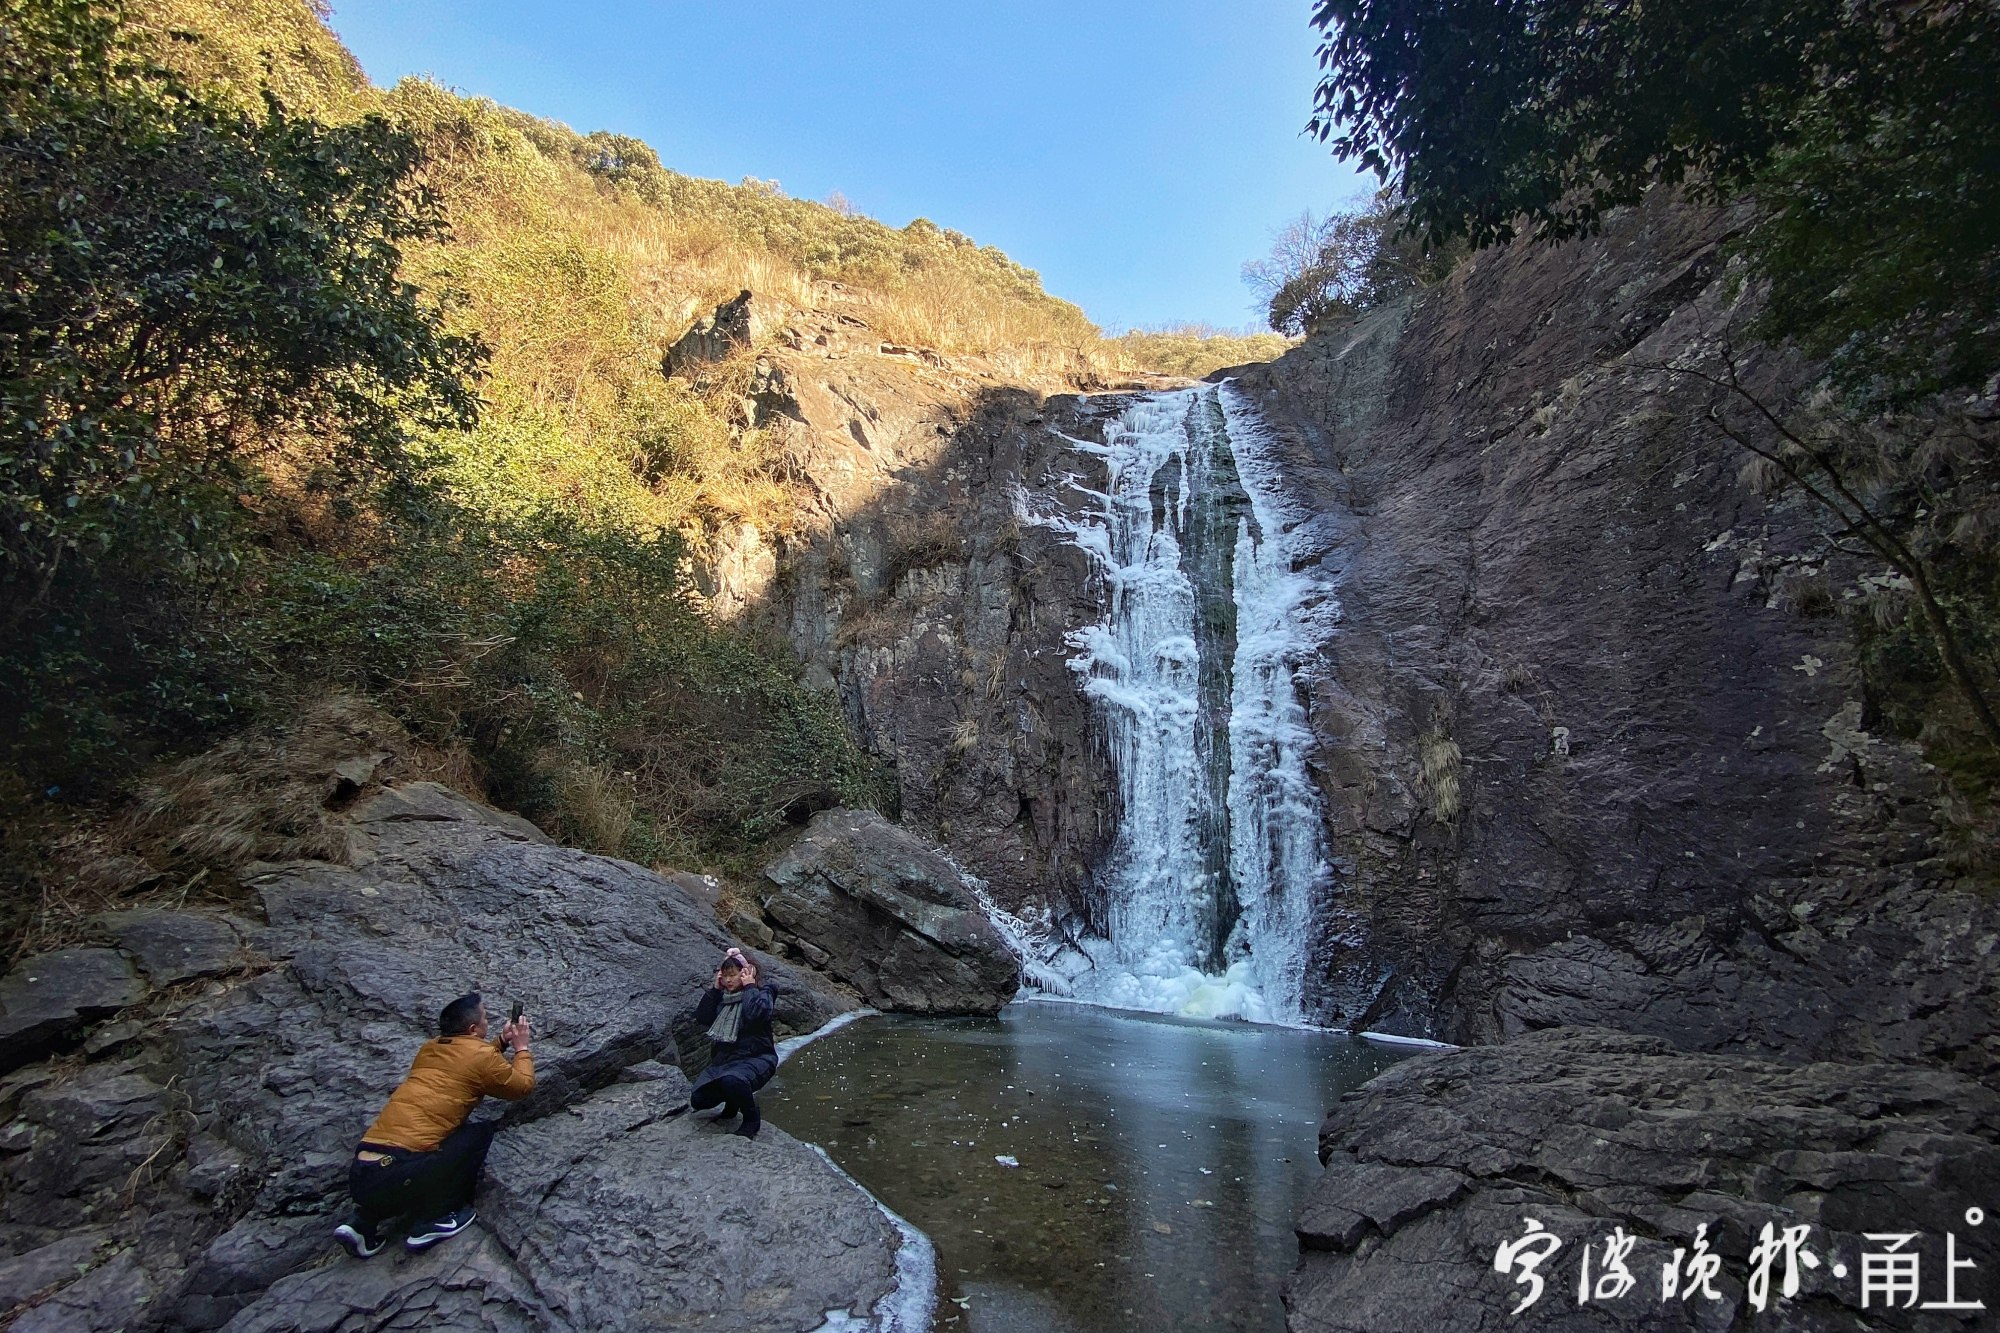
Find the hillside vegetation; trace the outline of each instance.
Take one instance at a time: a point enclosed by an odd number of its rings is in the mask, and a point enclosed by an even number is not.
[[[1200,324],[1190,324],[1157,329],[1131,330],[1107,342],[1121,368],[1151,371],[1197,379],[1230,367],[1273,360],[1294,344],[1293,339],[1278,333],[1231,333]]]
[[[833,699],[802,688],[788,653],[713,622],[690,585],[689,553],[739,519],[783,533],[796,506],[778,445],[740,419],[740,366],[692,383],[661,374],[661,352],[696,316],[742,288],[801,307],[835,294],[885,339],[985,357],[1001,371],[1046,377],[1116,364],[1091,323],[1002,254],[921,219],[900,230],[751,181],[734,186],[671,173],[642,142],[572,129],[419,81],[376,90],[304,0],[175,0],[127,10],[96,0],[0,0],[6,179],[0,186],[5,263],[0,539],[0,818],[6,914],[22,945],[131,894],[226,892],[256,837],[166,837],[144,816],[198,785],[205,810],[258,809],[256,774],[184,759],[234,732],[275,756],[371,699],[410,735],[404,771],[434,773],[538,819],[568,841],[654,863],[736,865],[788,819],[828,802],[893,803],[892,782],[858,750]]]

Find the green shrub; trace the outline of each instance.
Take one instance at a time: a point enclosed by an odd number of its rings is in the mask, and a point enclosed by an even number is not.
[[[190,89],[148,61],[115,7],[86,0],[0,0],[0,452],[0,730],[50,774],[75,782],[97,754],[138,747],[134,734],[169,735],[232,714],[227,658],[194,650],[194,627],[231,585],[254,539],[259,510],[278,478],[323,490],[383,486],[409,473],[408,429],[469,423],[480,350],[477,338],[445,330],[441,303],[403,280],[400,248],[439,234],[435,202],[411,184],[414,144],[380,118],[333,126],[294,117],[272,102],[253,113]]]
[[[83,0],[0,0],[0,104],[5,104],[0,365],[0,583],[9,633],[0,644],[0,783],[10,830],[47,830],[47,799],[116,798],[138,766],[334,688],[372,697],[439,750],[466,756],[489,796],[606,850],[651,856],[735,855],[811,800],[881,800],[878,780],[831,700],[803,690],[788,654],[711,623],[689,585],[687,547],[722,519],[784,507],[765,436],[730,425],[726,375],[711,395],[659,377],[659,336],[673,321],[649,299],[633,236],[652,224],[623,179],[646,155],[602,138],[589,170],[568,158],[568,135],[418,83],[339,125],[304,119],[235,85],[254,42],[238,9],[217,10],[227,42],[165,40],[165,53],[200,56],[185,81],[154,67],[115,7]],[[494,351],[484,414],[472,395],[485,335]],[[195,23],[204,7],[181,2],[157,21]],[[18,870],[41,862],[11,842],[0,860]]]

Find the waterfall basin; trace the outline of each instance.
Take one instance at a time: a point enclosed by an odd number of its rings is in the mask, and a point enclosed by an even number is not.
[[[936,1019],[886,1015],[848,1026],[799,1050],[764,1097],[766,1116],[797,1138],[819,1144],[851,1175],[936,1244],[941,1295],[935,1327],[955,1333],[1109,1333],[1126,1330],[1282,1330],[1281,1286],[1297,1258],[1292,1222],[1320,1168],[1315,1153],[1318,1125],[1331,1103],[1410,1052],[1324,1031],[1163,1017],[1061,1002],[1024,1000],[991,1019]]]

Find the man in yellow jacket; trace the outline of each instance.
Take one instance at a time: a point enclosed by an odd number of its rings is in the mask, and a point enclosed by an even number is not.
[[[459,1232],[475,1220],[471,1201],[496,1127],[492,1122],[468,1123],[467,1116],[487,1094],[515,1101],[533,1090],[535,1079],[526,1017],[507,1023],[495,1040],[488,1041],[489,1023],[480,994],[473,993],[452,1001],[440,1014],[439,1037],[421,1046],[409,1073],[363,1137],[350,1169],[350,1192],[356,1206],[356,1218],[336,1228],[335,1234],[356,1258],[369,1258],[385,1245],[383,1230],[392,1220],[407,1219],[412,1225],[405,1244],[418,1251]],[[500,1053],[511,1045],[511,1061]]]

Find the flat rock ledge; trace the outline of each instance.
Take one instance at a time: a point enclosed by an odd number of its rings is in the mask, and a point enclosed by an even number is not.
[[[841,1181],[814,1152],[771,1126],[753,1144],[695,1117],[671,1114],[686,1099],[687,1082],[676,1072],[666,1080],[618,1085],[562,1112],[533,1121],[497,1138],[478,1208],[488,1225],[466,1245],[444,1245],[416,1256],[390,1250],[363,1265],[339,1259],[280,1280],[226,1326],[234,1333],[281,1333],[350,1328],[445,1328],[567,1330],[736,1328],[772,1333],[818,1328],[836,1310],[864,1323],[894,1290],[897,1234],[885,1215],[864,1194]]]
[[[763,871],[771,889],[762,906],[780,941],[854,988],[875,1008],[925,1014],[994,1014],[1015,995],[1020,983],[1021,963],[988,919],[961,871],[937,849],[873,812],[839,809],[816,814],[799,840]]]
[[[1891,1247],[1870,1234],[1913,1233],[1921,1259],[1922,1301],[1946,1301],[1946,1236],[1978,1267],[1958,1271],[1957,1299],[2000,1309],[2000,1094],[1951,1070],[1908,1065],[1786,1064],[1679,1051],[1660,1039],[1595,1029],[1561,1027],[1500,1045],[1420,1057],[1396,1066],[1341,1100],[1321,1129],[1320,1154],[1327,1167],[1296,1221],[1302,1257],[1284,1292],[1290,1333],[1401,1333],[1413,1329],[1766,1330],[1971,1329],[1990,1313],[1888,1309],[1881,1293],[1862,1305],[1862,1255]],[[1767,1223],[1777,1239],[1799,1226],[1817,1267],[1800,1262],[1796,1295],[1782,1299],[1786,1263],[1779,1249],[1761,1314],[1750,1305],[1754,1250]],[[1518,1266],[1496,1271],[1497,1248],[1526,1236],[1529,1218],[1561,1242],[1538,1269],[1547,1289],[1522,1313]],[[1696,1253],[1697,1234],[1721,1263],[1710,1298],[1661,1297],[1665,1268]],[[1622,1258],[1635,1283],[1616,1300],[1603,1262],[1606,1242],[1621,1232],[1633,1242]],[[1578,1301],[1585,1249],[1591,1258],[1590,1300]]]
[[[897,1273],[913,1267],[912,1239],[832,1163],[770,1123],[753,1143],[679,1111],[705,1048],[691,1014],[728,939],[701,896],[633,864],[554,846],[538,830],[428,783],[390,789],[354,813],[352,866],[310,861],[265,867],[248,881],[261,897],[263,923],[185,913],[104,922],[119,947],[29,958],[1,997],[23,1051],[60,1040],[70,1053],[0,1076],[0,1321],[21,1333],[175,1330],[570,1330],[719,1328],[798,1333],[827,1326],[896,1330],[907,1308]],[[481,1108],[501,1122],[473,1230],[420,1255],[392,1249],[359,1263],[332,1242],[353,1145],[451,996],[479,988],[495,1011],[520,998],[536,1017],[537,1092],[520,1103]],[[766,956],[782,1032],[805,1033],[855,1006],[812,973]]]

